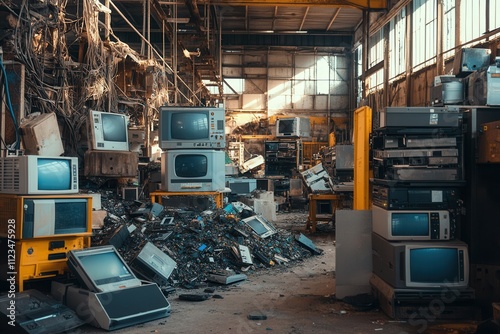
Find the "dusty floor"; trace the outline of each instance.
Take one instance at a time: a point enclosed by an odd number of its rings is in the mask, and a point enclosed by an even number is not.
[[[228,286],[218,286],[213,294],[221,297],[198,302],[179,300],[178,295],[184,293],[203,293],[204,287],[197,290],[178,290],[168,297],[172,310],[171,315],[166,318],[114,331],[118,334],[159,333],[174,333],[178,334],[189,333],[287,333],[291,334],[308,333],[387,333],[393,334],[414,333],[474,333],[474,325],[461,325],[462,331],[439,330],[441,325],[434,322],[421,321],[414,325],[404,321],[394,321],[376,308],[366,312],[356,311],[351,305],[335,300],[335,231],[326,224],[324,229],[308,236],[324,251],[322,255],[315,256],[292,266],[280,266],[257,272],[248,273],[248,280]],[[307,215],[300,213],[278,214],[277,227],[295,230],[304,230]],[[89,326],[85,326],[77,329],[74,333],[92,333],[105,331]],[[267,315],[267,320],[249,320],[247,315],[256,313]]]

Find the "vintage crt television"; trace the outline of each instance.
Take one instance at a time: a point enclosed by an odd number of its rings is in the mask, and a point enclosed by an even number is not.
[[[204,149],[184,149],[182,150],[169,150],[162,152],[161,164],[162,188],[167,191],[172,192],[205,191],[223,191],[225,188],[225,152],[223,151]]]
[[[289,137],[293,138],[302,137],[311,137],[310,130],[310,120],[307,118],[293,117],[291,118],[279,118],[276,122],[276,137]]]
[[[92,197],[89,195],[30,195],[24,196],[0,194],[0,236],[8,236],[8,223],[9,219],[15,219],[16,223],[15,234],[15,239],[27,239],[59,236],[92,235]]]
[[[89,137],[91,142],[89,146],[93,150],[127,151],[129,151],[128,130],[128,116],[123,114],[100,111],[90,110],[90,114],[89,125],[90,135]]]
[[[165,149],[204,148],[225,148],[225,112],[223,108],[205,107],[160,107],[159,132],[159,138],[160,148]]]
[[[0,158],[0,193],[15,194],[42,194],[46,195],[53,194],[69,194],[78,193],[78,158],[74,157],[27,155],[23,156],[9,156]]]
[[[387,210],[377,206],[372,206],[372,223],[373,231],[388,240],[447,240],[452,239],[453,221],[448,210]]]
[[[147,242],[140,251],[133,259],[130,263],[130,266],[135,273],[139,276],[156,283],[160,286],[167,285],[169,277],[176,268],[177,264],[173,259],[160,249],[150,242]]]
[[[255,215],[242,219],[241,222],[249,226],[254,232],[256,234],[261,238],[266,238],[277,233],[277,231],[275,227],[261,215]]]
[[[457,240],[453,241],[389,241],[375,233],[372,233],[372,247],[373,273],[395,288],[467,288],[469,281],[469,269],[468,248],[466,243]]]
[[[115,247],[111,245],[106,245],[77,250],[72,250],[68,252],[68,258],[67,263],[69,268],[84,287],[91,292],[109,292],[132,287],[141,286],[141,281],[137,278],[124,260],[117,251]]]
[[[257,180],[253,178],[247,178],[241,177],[243,178],[235,177],[228,177],[230,178],[226,178],[226,186],[231,189],[231,193],[234,194],[243,195],[247,195],[253,192],[257,187]]]

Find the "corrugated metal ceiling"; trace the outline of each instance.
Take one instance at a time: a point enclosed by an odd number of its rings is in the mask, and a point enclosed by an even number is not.
[[[358,9],[349,7],[316,7],[312,6],[308,7],[286,6],[267,7],[247,6],[225,6],[220,10],[220,14],[222,21],[222,29],[223,33],[230,33],[234,32],[241,33],[256,33],[264,31],[273,31],[277,33],[284,32],[288,33],[297,32],[316,32],[333,33],[337,32],[352,33],[361,20],[362,16],[362,11]]]

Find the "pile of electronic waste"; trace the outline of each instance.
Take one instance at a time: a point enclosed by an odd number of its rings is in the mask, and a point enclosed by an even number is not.
[[[251,207],[240,202],[229,203],[224,208],[200,211],[190,208],[169,207],[156,203],[125,202],[111,198],[102,200],[102,205],[107,212],[103,228],[94,230],[92,246],[113,245],[136,273],[145,279],[155,282],[162,288],[175,287],[196,288],[209,282],[227,284],[247,279],[246,272],[294,263],[315,254],[321,254],[321,250],[316,247],[312,241],[302,234],[295,235],[290,232],[277,228],[261,215],[257,215]]]

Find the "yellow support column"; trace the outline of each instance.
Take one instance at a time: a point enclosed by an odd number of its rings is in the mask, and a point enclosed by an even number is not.
[[[372,109],[365,106],[354,111],[354,164],[354,195],[353,210],[370,210],[369,166],[369,136],[371,132],[372,124]]]

